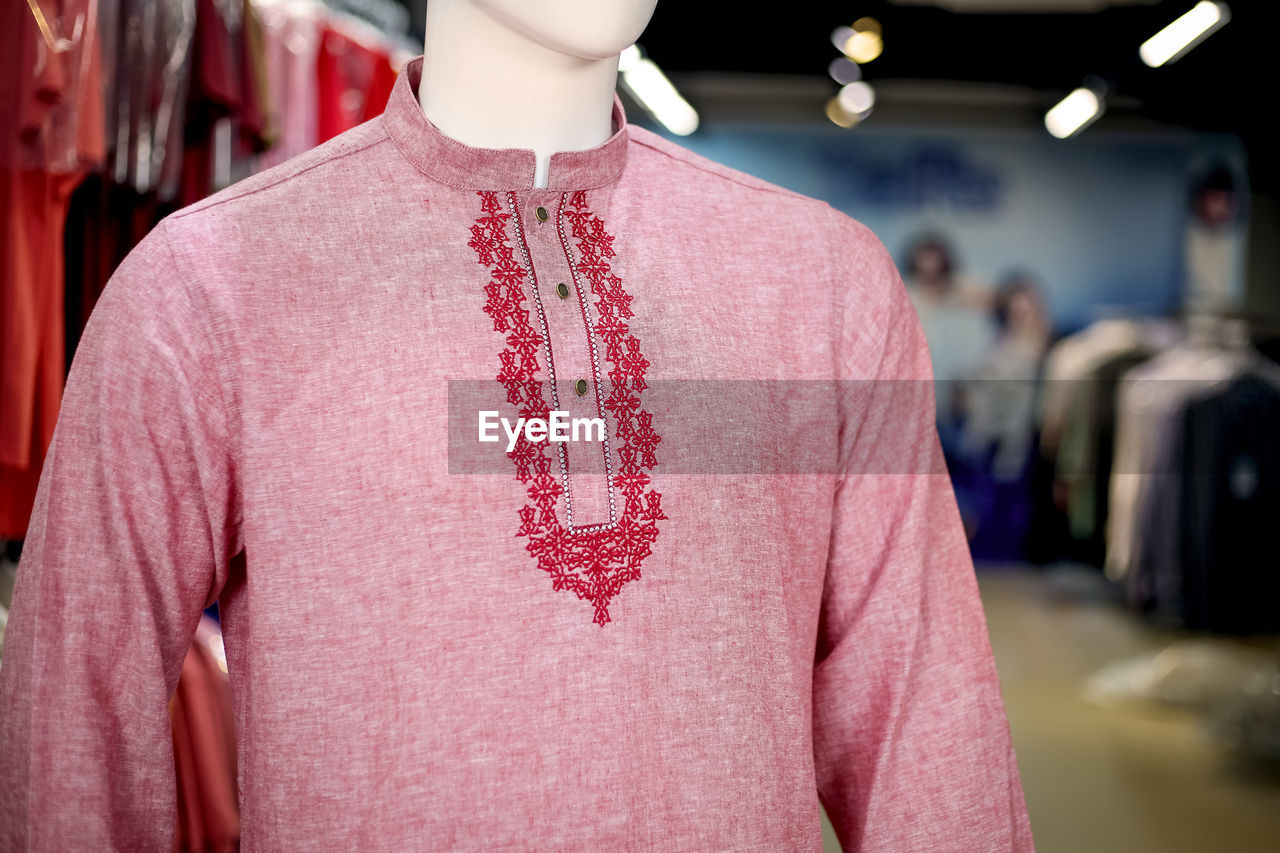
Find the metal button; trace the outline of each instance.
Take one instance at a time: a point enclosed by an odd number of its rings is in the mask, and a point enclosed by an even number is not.
[[[556,294],[562,299],[567,299],[570,293],[568,286],[563,282],[561,282],[556,285]]]
[[[537,206],[535,209],[535,215],[539,222],[545,222],[548,220],[549,216],[548,212],[544,206]]]
[[[578,396],[583,396],[589,391],[589,384],[586,379],[579,378],[575,384],[575,390]]]

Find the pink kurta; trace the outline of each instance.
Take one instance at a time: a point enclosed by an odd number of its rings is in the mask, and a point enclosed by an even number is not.
[[[888,389],[927,384],[931,364],[917,317],[886,249],[867,228],[827,205],[707,160],[614,114],[616,133],[599,147],[552,156],[548,189],[532,189],[533,152],[469,148],[436,130],[415,102],[421,59],[405,67],[384,115],[169,217],[131,253],[105,290],[77,351],[22,559],[0,675],[0,849],[163,851],[175,830],[175,778],[167,705],[203,606],[219,600],[236,719],[243,842],[248,850],[820,850],[820,799],[849,851],[1030,851],[1032,839],[972,566],[932,422],[932,402],[887,406]],[[752,458],[791,459],[786,431],[692,454],[689,419],[742,428],[732,412],[684,405],[712,380],[874,380],[843,405],[830,435],[801,429],[809,447],[843,446],[836,468],[739,464]],[[471,456],[448,427],[476,420],[451,380],[477,380],[514,413],[601,412],[610,445],[490,444],[502,467],[457,465]]]

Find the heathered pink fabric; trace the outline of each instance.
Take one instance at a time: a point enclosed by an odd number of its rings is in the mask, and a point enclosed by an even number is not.
[[[820,850],[819,797],[848,851],[1031,851],[1032,839],[978,593],[954,497],[944,473],[714,474],[651,472],[666,517],[641,574],[609,602],[610,622],[595,625],[590,604],[554,587],[515,533],[526,487],[513,476],[447,473],[446,380],[493,380],[504,340],[483,310],[489,273],[468,243],[481,206],[477,190],[516,191],[535,272],[553,281],[565,273],[532,212],[580,189],[614,240],[611,266],[632,298],[630,326],[656,379],[927,379],[931,368],[919,324],[888,253],[867,228],[829,206],[706,160],[627,121],[615,99],[616,134],[597,148],[553,156],[548,189],[532,189],[532,151],[472,149],[444,136],[423,117],[414,97],[421,59],[402,73],[385,115],[167,218],[126,260],[104,291],[75,358],[21,563],[0,678],[0,847],[6,850],[167,850],[174,830],[175,780],[166,705],[203,606],[217,598],[222,612],[238,732],[243,841],[246,850]],[[856,428],[864,457],[906,430],[921,460],[938,453],[932,421],[866,414]],[[564,372],[579,375],[588,348],[564,342]]]

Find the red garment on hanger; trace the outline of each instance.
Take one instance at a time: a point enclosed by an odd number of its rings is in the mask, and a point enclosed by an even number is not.
[[[0,54],[10,58],[0,69],[0,103],[13,106],[15,120],[0,124],[0,413],[0,538],[25,538],[41,467],[57,418],[66,368],[64,346],[63,226],[70,194],[91,168],[101,164],[105,154],[96,0],[39,1],[34,8],[25,1],[6,3],[0,13]]]
[[[178,826],[174,849],[181,852],[217,853],[239,850],[240,828],[236,782],[236,751],[234,722],[220,628],[215,620],[204,614],[185,658],[177,688],[170,704],[170,709],[178,789]]]
[[[323,142],[382,113],[398,76],[391,65],[389,53],[380,47],[358,40],[331,22],[323,27],[316,68],[319,102],[318,133],[319,141]]]

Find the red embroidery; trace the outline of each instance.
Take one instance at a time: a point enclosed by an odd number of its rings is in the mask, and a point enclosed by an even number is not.
[[[556,504],[565,490],[557,478],[549,442],[528,442],[522,435],[508,456],[513,460],[518,481],[527,486],[528,503],[518,510],[519,526],[516,535],[528,538],[526,549],[552,578],[554,590],[567,589],[593,604],[596,624],[609,623],[608,604],[625,584],[640,577],[641,562],[648,557],[658,534],[657,520],[664,520],[660,493],[651,488],[648,471],[657,465],[656,446],[661,440],[641,402],[648,362],[625,321],[634,316],[620,278],[612,273],[607,259],[614,257],[613,238],[589,208],[585,191],[571,192],[562,207],[581,257],[572,265],[576,277],[590,286],[597,318],[593,331],[604,343],[611,387],[603,406],[615,420],[617,463],[612,484],[624,494],[623,512],[608,524],[572,529],[559,522]],[[516,248],[508,241],[506,223],[510,216],[496,191],[480,191],[482,214],[471,227],[469,246],[476,251],[479,263],[489,268],[492,278],[485,288],[485,311],[493,321],[495,331],[505,333],[507,348],[499,354],[500,369],[496,377],[520,417],[549,418],[542,381],[536,378],[543,335],[533,324],[524,287],[529,272],[516,257]]]

